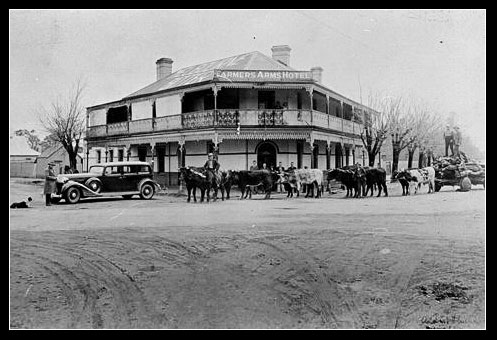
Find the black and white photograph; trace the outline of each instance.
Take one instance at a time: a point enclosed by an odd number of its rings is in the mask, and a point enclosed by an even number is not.
[[[265,9],[9,9],[9,330],[486,330],[486,9]]]

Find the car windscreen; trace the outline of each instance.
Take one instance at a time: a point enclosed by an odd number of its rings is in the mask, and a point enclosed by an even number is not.
[[[92,166],[91,168],[90,166],[89,173],[90,173],[98,175],[102,175],[103,170],[103,166]]]

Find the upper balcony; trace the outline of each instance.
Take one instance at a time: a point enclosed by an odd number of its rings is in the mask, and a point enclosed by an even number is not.
[[[163,132],[178,130],[186,130],[207,129],[217,127],[231,127],[236,128],[238,124],[242,127],[264,127],[268,128],[285,126],[290,127],[318,127],[351,134],[358,134],[362,131],[363,125],[355,122],[314,110],[279,109],[258,110],[254,109],[230,110],[224,109],[216,111],[212,110],[198,111],[148,119],[134,120],[104,125],[92,126],[88,128],[87,134],[88,138],[112,136],[129,136],[140,133]]]

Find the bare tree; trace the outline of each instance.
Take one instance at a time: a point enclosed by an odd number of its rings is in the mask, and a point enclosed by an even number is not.
[[[434,124],[434,120],[435,116],[431,115],[426,104],[424,103],[411,103],[411,112],[413,120],[413,125],[411,128],[411,132],[414,139],[412,143],[407,146],[408,154],[408,168],[412,168],[414,156],[415,151],[419,148],[421,156],[418,158],[418,167],[422,167],[423,163],[423,155],[426,142],[430,132],[432,131]],[[421,163],[419,160],[421,158]],[[423,149],[423,152],[420,150]]]
[[[394,98],[390,97],[387,104],[386,110],[388,125],[392,140],[392,152],[393,156],[392,165],[392,172],[398,170],[399,155],[402,151],[416,141],[416,135],[414,132],[417,122],[413,114],[414,108],[410,100],[400,97]]]
[[[80,81],[77,81],[70,95],[66,98],[61,100],[59,99],[55,100],[48,109],[42,107],[39,116],[40,122],[52,138],[61,143],[68,154],[71,169],[76,169],[78,150],[86,128],[85,111],[81,103],[81,99],[84,88]]]
[[[376,156],[380,151],[384,141],[386,140],[388,133],[388,123],[385,109],[386,109],[385,103],[378,94],[374,95],[370,94],[368,98],[368,107],[372,108],[375,112],[364,112],[364,128],[361,134],[361,140],[368,154],[368,166],[374,166]]]

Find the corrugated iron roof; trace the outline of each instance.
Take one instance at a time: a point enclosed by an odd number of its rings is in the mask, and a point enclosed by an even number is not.
[[[124,99],[150,94],[179,87],[205,82],[213,79],[215,69],[250,70],[281,70],[294,71],[294,69],[279,62],[270,57],[265,55],[257,51],[247,53],[222,59],[184,68],[172,73],[168,76],[153,83],[125,97]]]
[[[30,148],[27,141],[25,137],[19,136],[13,136],[11,137],[10,138],[10,155],[13,156],[36,156],[40,155],[40,153]]]

